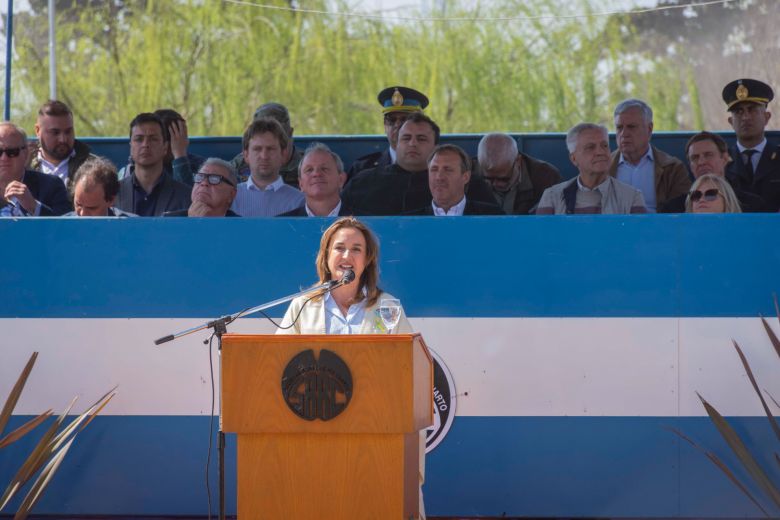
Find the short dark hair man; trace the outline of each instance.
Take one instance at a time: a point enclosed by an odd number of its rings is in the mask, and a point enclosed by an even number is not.
[[[275,119],[283,128],[288,138],[286,147],[283,151],[283,163],[279,170],[279,174],[285,184],[298,188],[298,166],[303,155],[303,151],[295,146],[293,141],[294,129],[291,125],[291,121],[288,109],[284,105],[274,102],[268,102],[258,107],[254,113],[253,120],[264,118]],[[236,169],[241,183],[247,181],[250,175],[250,168],[245,159],[243,153],[239,153],[230,161]]]
[[[478,164],[485,180],[490,184],[493,194],[499,205],[507,214],[528,215],[539,201],[545,189],[561,182],[561,176],[557,168],[547,162],[536,159],[518,151],[517,141],[506,133],[488,133],[480,141],[478,147]]]
[[[119,200],[117,205],[121,210],[143,216],[162,216],[165,212],[188,208],[190,204],[190,187],[175,180],[165,171],[164,162],[169,146],[168,132],[160,118],[153,113],[141,113],[130,122],[130,152],[132,163],[126,167],[124,176],[120,182]]]
[[[371,153],[357,158],[352,165],[348,173],[349,180],[356,174],[368,169],[388,166],[396,162],[396,150],[399,131],[407,116],[416,112],[422,112],[429,104],[428,98],[422,93],[409,87],[399,86],[394,86],[383,89],[378,95],[377,99],[382,109],[385,133],[387,137],[389,146],[384,150]]]
[[[209,158],[204,161],[199,170],[194,176],[194,182],[191,195],[192,202],[189,208],[165,213],[165,217],[183,216],[188,217],[232,217],[239,216],[230,209],[237,192],[238,176],[232,164],[220,158]]]
[[[173,174],[173,179],[189,186],[193,186],[193,174],[199,170],[205,158],[188,152],[189,141],[187,123],[183,116],[173,109],[165,108],[156,110],[154,114],[160,117],[169,134],[170,140],[165,159],[165,169]]]
[[[13,122],[0,122],[0,216],[55,216],[64,214],[72,208],[63,182],[59,177],[45,174],[32,170],[26,170],[25,166],[28,158],[27,137],[23,129]]]
[[[609,174],[610,155],[608,131],[604,126],[591,123],[580,123],[569,130],[566,137],[566,144],[572,163],[577,167],[579,174],[573,179],[565,181],[545,190],[536,210],[536,215],[566,214],[614,214],[647,213],[641,192],[635,188],[619,181]]]
[[[242,140],[244,160],[250,166],[250,176],[248,180],[239,184],[237,194],[231,209],[241,216],[248,217],[272,217],[299,207],[304,202],[304,196],[299,190],[285,183],[280,176],[280,170],[284,163],[286,150],[290,141],[286,132],[277,120],[270,118],[261,118],[253,121],[246,130]]]
[[[363,171],[347,182],[342,194],[342,200],[355,210],[356,214],[367,215],[399,215],[421,209],[430,204],[431,198],[427,180],[427,165],[426,161],[439,141],[440,129],[435,122],[420,112],[415,112],[408,117],[399,130],[396,163]]]
[[[703,131],[692,136],[688,141],[685,148],[685,152],[690,168],[695,180],[708,173],[719,177],[725,177],[726,169],[731,161],[726,141],[718,135],[710,132]],[[743,212],[758,212],[765,211],[765,205],[762,199],[756,195],[739,189],[733,189]],[[668,201],[661,210],[661,212],[672,213],[685,213],[686,193]]]
[[[49,174],[58,176],[69,188],[72,184],[73,176],[81,164],[90,157],[94,158],[89,146],[75,138],[74,118],[71,110],[65,103],[55,100],[49,100],[39,108],[34,129],[38,142],[30,147],[27,168]]]
[[[648,212],[654,213],[669,200],[688,192],[691,182],[685,165],[678,159],[650,145],[653,128],[653,112],[648,104],[638,99],[628,99],[619,103],[614,109],[614,120],[618,149],[613,153],[609,173],[623,183],[633,186],[642,193]]]
[[[427,161],[428,171],[428,183],[432,198],[430,205],[409,214],[416,215],[451,216],[488,215],[504,215],[503,211],[494,205],[472,200],[466,196],[466,189],[471,178],[471,160],[464,150],[454,144],[442,144],[435,148]]]
[[[314,143],[305,150],[299,166],[299,185],[305,197],[305,203],[298,208],[279,215],[282,216],[308,216],[331,217],[352,215],[351,209],[344,205],[340,197],[340,192],[346,181],[346,175],[341,158],[323,143]]]
[[[120,217],[135,216],[134,214],[125,212],[113,206],[117,198],[120,186],[116,166],[107,159],[100,157],[96,157],[86,160],[75,173],[70,189],[74,204],[74,211],[68,213],[64,216],[91,217]]]
[[[753,193],[763,199],[768,211],[778,211],[780,207],[780,145],[768,142],[765,136],[765,128],[771,117],[771,113],[768,109],[768,103],[772,101],[774,94],[770,86],[758,80],[744,78],[733,81],[724,87],[722,97],[730,114],[728,120],[734,129],[737,139],[737,145],[729,150],[732,162],[727,168],[726,177],[736,190]]]

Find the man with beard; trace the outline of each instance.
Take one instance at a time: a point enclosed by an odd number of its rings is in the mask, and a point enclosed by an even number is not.
[[[235,169],[231,163],[218,158],[208,158],[203,163],[200,169],[193,177],[194,182],[191,194],[192,203],[189,208],[165,213],[165,217],[181,216],[188,217],[233,217],[240,216],[229,209],[236,195],[236,187],[238,183],[238,179]]]
[[[117,207],[124,211],[141,216],[162,216],[165,212],[188,208],[190,204],[190,187],[175,180],[164,170],[164,161],[168,150],[169,142],[168,132],[160,118],[153,113],[141,113],[134,118],[130,125],[130,152],[132,163],[126,169],[126,174],[120,182],[119,199]]]
[[[90,151],[89,146],[75,138],[74,121],[72,111],[65,103],[55,100],[49,100],[40,107],[34,129],[39,142],[30,147],[27,169],[58,176],[68,188],[72,187],[73,178],[77,168],[88,159],[96,157]]]
[[[16,124],[7,121],[0,123],[0,217],[53,216],[62,215],[71,209],[66,189],[61,179],[56,176],[25,169],[28,155],[26,132]]]
[[[728,120],[737,135],[737,145],[729,150],[732,161],[727,168],[726,177],[735,190],[749,192],[761,197],[768,211],[778,211],[780,207],[780,145],[768,142],[765,136],[765,128],[771,117],[767,104],[773,99],[773,92],[770,86],[760,81],[752,79],[739,79],[730,83],[723,89],[722,96],[730,114]]]
[[[396,152],[399,130],[409,114],[423,111],[429,104],[428,98],[423,94],[411,88],[400,86],[392,86],[381,91],[378,95],[377,99],[382,108],[384,123],[384,128],[388,141],[389,147],[381,151],[377,151],[357,158],[348,172],[348,180],[364,170],[388,166],[396,162],[397,152]]]
[[[566,144],[572,163],[577,167],[579,174],[573,179],[562,182],[545,190],[538,205],[536,215],[567,214],[623,214],[647,212],[641,192],[629,185],[621,182],[609,175],[610,153],[607,127],[591,123],[580,123],[568,131],[566,138]]]

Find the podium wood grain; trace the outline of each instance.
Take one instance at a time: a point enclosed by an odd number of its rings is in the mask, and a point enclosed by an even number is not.
[[[432,361],[420,335],[323,336],[319,335],[274,336],[224,335],[222,354],[221,418],[223,431],[238,433],[238,516],[240,520],[273,519],[400,519],[417,518],[419,501],[419,431],[432,424]],[[349,366],[353,382],[353,396],[348,406],[340,415],[329,421],[301,419],[288,408],[282,396],[281,378],[286,365],[294,356],[310,347],[319,358],[319,351],[325,348],[338,354]]]

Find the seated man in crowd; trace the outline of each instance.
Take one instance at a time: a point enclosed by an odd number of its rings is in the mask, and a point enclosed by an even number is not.
[[[384,128],[389,144],[388,148],[359,157],[353,163],[348,173],[348,179],[353,178],[356,174],[368,169],[388,166],[396,162],[397,154],[396,150],[400,128],[410,114],[423,111],[428,105],[428,98],[422,93],[410,88],[401,86],[394,86],[384,89],[379,93],[377,98],[382,110],[384,122]]]
[[[92,217],[120,217],[137,216],[133,214],[125,212],[113,206],[117,198],[120,186],[116,167],[107,159],[100,157],[87,159],[75,173],[70,189],[74,202],[74,210],[64,216]]]
[[[406,119],[399,131],[396,163],[363,171],[347,182],[342,194],[342,200],[360,215],[399,215],[421,209],[430,204],[431,197],[427,180],[427,160],[439,141],[440,129],[435,122],[420,112],[415,112]]]
[[[724,179],[726,168],[731,160],[725,140],[718,135],[708,132],[701,132],[691,137],[686,145],[685,152],[688,159],[691,171],[696,180],[706,174],[712,174]],[[743,212],[757,212],[766,211],[763,199],[749,192],[738,190],[734,190],[737,199]],[[682,213],[686,211],[686,200],[688,193],[672,199],[660,208],[660,212],[671,213]]]
[[[238,183],[237,174],[232,164],[219,158],[207,158],[194,176],[194,183],[191,195],[192,202],[189,208],[165,213],[164,217],[234,217],[239,216],[230,209],[237,192],[236,187]]]
[[[159,109],[154,112],[162,121],[170,136],[169,146],[165,158],[165,169],[172,173],[174,179],[189,186],[193,186],[193,173],[199,170],[205,159],[199,155],[188,153],[188,132],[186,120],[177,112],[172,109]]]
[[[689,191],[691,182],[684,164],[675,158],[650,145],[653,126],[653,110],[643,101],[636,99],[627,99],[618,104],[614,111],[614,119],[618,148],[612,156],[609,173],[620,181],[630,185],[641,191],[648,211],[654,213],[668,201]]]
[[[64,103],[54,100],[49,100],[40,107],[35,126],[35,133],[38,139],[38,143],[32,145],[28,157],[28,169],[58,176],[65,183],[67,188],[71,188],[74,174],[81,164],[90,157],[94,158],[89,146],[75,138],[75,133],[73,115],[69,107]]]
[[[491,185],[493,194],[502,210],[507,214],[528,215],[539,201],[545,189],[561,182],[561,176],[557,168],[546,162],[535,159],[518,151],[516,140],[507,134],[499,133],[489,133],[481,139],[478,146],[478,164],[486,181]]]
[[[314,143],[305,151],[299,167],[299,185],[305,197],[305,203],[298,208],[279,215],[282,216],[317,216],[324,217],[347,216],[352,214],[351,209],[344,205],[340,198],[340,192],[344,185],[347,177],[340,157],[324,144],[320,143]]]
[[[168,132],[160,118],[152,113],[141,113],[134,118],[130,125],[130,152],[132,163],[125,169],[125,175],[120,182],[119,199],[117,207],[124,211],[141,216],[160,216],[165,212],[188,208],[190,204],[190,187],[172,179],[170,174],[164,171],[164,162],[169,144]]]
[[[575,178],[556,185],[545,190],[538,205],[536,215],[557,214],[614,214],[647,213],[641,192],[629,185],[623,183],[609,175],[610,155],[607,127],[590,123],[580,123],[568,131],[566,138],[566,143],[572,163],[577,167],[579,174]]]
[[[231,209],[243,217],[269,217],[276,216],[299,207],[304,201],[304,196],[299,190],[285,183],[279,173],[284,164],[286,151],[290,145],[290,139],[280,123],[273,118],[260,118],[253,121],[246,130],[242,140],[244,159],[250,169],[250,179],[238,185],[238,192]]]
[[[294,146],[293,136],[294,130],[291,123],[288,109],[284,105],[274,102],[270,102],[262,105],[254,112],[253,120],[268,118],[274,119],[280,123],[287,136],[287,145],[283,152],[283,163],[279,170],[279,173],[284,183],[294,187],[298,189],[298,166],[303,155],[303,151]],[[250,175],[250,165],[247,163],[243,153],[240,153],[231,160],[238,173],[240,182],[246,182]]]
[[[503,211],[494,205],[468,199],[465,191],[471,177],[470,166],[472,162],[464,150],[453,144],[444,144],[436,147],[428,161],[428,181],[432,199],[430,204],[420,209],[406,214],[413,215],[452,216],[477,215],[504,215]]]
[[[722,95],[730,114],[728,120],[736,133],[737,141],[736,147],[729,150],[732,160],[726,171],[726,177],[736,192],[749,192],[762,198],[767,211],[775,212],[780,210],[780,145],[768,142],[765,135],[765,129],[771,117],[768,107],[774,96],[770,86],[760,81],[751,79],[739,79],[728,84],[723,90]]]
[[[28,158],[27,137],[25,131],[15,123],[7,122],[0,122],[0,195],[0,216],[10,217],[33,216],[56,216],[64,214],[72,209],[64,183],[58,176],[49,175],[25,168]]]

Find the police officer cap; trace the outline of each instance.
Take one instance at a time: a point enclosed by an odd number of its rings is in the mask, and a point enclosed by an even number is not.
[[[410,88],[401,86],[393,86],[382,90],[378,95],[378,100],[383,109],[383,114],[394,112],[410,112],[421,111],[427,107],[429,103],[428,98],[420,92]]]
[[[291,128],[290,118],[288,110],[285,106],[279,103],[269,102],[258,107],[254,114],[253,119],[266,118],[270,118],[279,122],[288,135],[290,134]]]
[[[752,79],[738,79],[730,83],[724,87],[722,94],[723,99],[726,103],[729,111],[737,104],[741,102],[752,102],[766,105],[773,99],[774,95],[771,87],[763,82]]]

